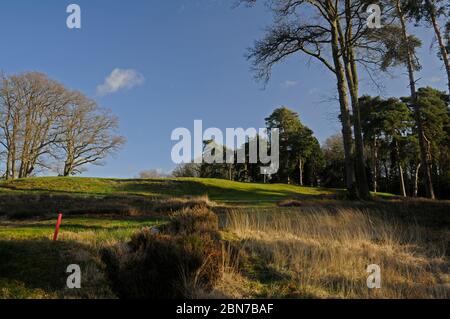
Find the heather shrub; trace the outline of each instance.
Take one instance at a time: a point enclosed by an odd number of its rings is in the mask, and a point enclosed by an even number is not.
[[[218,231],[219,225],[218,216],[212,212],[205,206],[196,206],[198,207],[184,209],[176,213],[171,215],[170,222],[167,230],[171,233],[183,235],[202,234],[208,233],[214,237]]]
[[[201,208],[184,210],[173,216],[164,233],[156,233],[148,228],[143,229],[132,236],[128,243],[114,246],[103,250],[102,257],[113,290],[119,298],[130,299],[167,299],[193,297],[193,291],[199,290],[206,291],[213,288],[220,275],[220,269],[222,252],[217,233],[218,224],[217,217],[207,209]]]

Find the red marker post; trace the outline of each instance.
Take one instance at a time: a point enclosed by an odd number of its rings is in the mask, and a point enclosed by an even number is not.
[[[53,241],[57,241],[58,236],[60,227],[62,220],[62,214],[59,214],[58,217],[53,238]]]

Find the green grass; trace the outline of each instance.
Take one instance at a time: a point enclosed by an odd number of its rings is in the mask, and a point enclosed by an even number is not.
[[[174,179],[149,179],[145,180],[131,179],[114,179],[80,178],[44,177],[38,178],[21,179],[0,184],[0,194],[23,193],[68,193],[76,195],[135,195],[156,197],[160,198],[190,196],[197,196],[208,195],[211,200],[229,204],[243,204],[247,203],[258,204],[270,204],[284,199],[304,197],[323,197],[341,194],[342,190],[294,186],[296,185],[243,183],[225,180],[188,178]]]
[[[144,227],[151,227],[163,223],[165,219],[145,218],[119,217],[99,217],[94,216],[90,217],[64,217],[60,230],[59,237],[63,239],[67,236],[75,234],[85,234],[88,232],[96,237],[98,241],[115,240],[122,240],[127,238],[137,229]],[[48,240],[52,239],[55,227],[56,219],[47,220],[16,221],[8,220],[0,221],[0,240],[22,240],[26,239],[41,240]]]
[[[91,298],[114,297],[102,273],[98,259],[98,250],[104,245],[118,241],[127,241],[135,230],[164,223],[163,219],[112,217],[105,218],[92,216],[94,217],[64,217],[60,231],[59,240],[55,242],[51,240],[54,231],[55,219],[20,221],[0,220],[0,299],[9,298],[30,298],[34,299],[47,298]],[[81,292],[66,289],[66,267],[71,264],[78,264],[82,267],[83,288]]]

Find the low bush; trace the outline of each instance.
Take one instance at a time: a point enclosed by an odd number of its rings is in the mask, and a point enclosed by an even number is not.
[[[172,221],[166,229],[167,233],[157,233],[148,227],[133,235],[130,242],[102,250],[102,257],[113,290],[119,298],[130,299],[155,299],[194,298],[196,291],[206,291],[212,289],[220,275],[220,269],[222,252],[221,245],[217,239],[217,217],[205,208],[185,209],[172,217]]]
[[[176,234],[184,235],[201,234],[209,234],[214,236],[218,231],[219,227],[219,223],[218,216],[212,212],[205,206],[195,206],[197,207],[184,209],[170,216],[170,223],[168,229],[171,233]]]

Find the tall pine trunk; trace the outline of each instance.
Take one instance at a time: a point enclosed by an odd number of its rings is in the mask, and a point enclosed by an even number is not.
[[[364,144],[362,134],[362,130],[360,117],[359,98],[358,90],[357,79],[355,80],[356,74],[352,72],[353,81],[350,80],[350,94],[352,102],[353,118],[354,129],[355,143],[355,153],[356,175],[360,197],[363,199],[370,199],[370,192],[369,188],[367,175],[365,167],[364,152]],[[352,62],[350,63],[353,65],[356,63]]]
[[[303,162],[301,157],[299,157],[299,185],[302,186],[304,185],[303,180]]]
[[[396,6],[397,12],[401,25],[403,39],[407,47],[407,66],[410,85],[412,103],[414,108],[415,118],[416,124],[418,128],[418,134],[421,157],[421,161],[424,172],[424,179],[423,181],[427,197],[431,199],[435,199],[434,191],[433,187],[431,169],[431,162],[430,164],[431,155],[428,150],[426,136],[423,127],[421,109],[417,102],[416,79],[415,81],[413,58],[413,54],[409,43],[405,18],[401,5],[400,0],[396,0]]]
[[[349,105],[347,91],[347,87],[345,79],[345,73],[340,56],[339,43],[339,34],[337,22],[337,17],[334,17],[331,24],[332,32],[332,52],[336,75],[338,92],[340,105],[342,130],[344,148],[346,179],[346,185],[350,198],[358,198],[359,196],[358,188],[355,181],[355,176],[353,154],[353,145],[352,130],[349,109]]]
[[[401,196],[405,197],[407,196],[406,191],[404,178],[403,167],[402,167],[400,159],[401,159],[400,154],[399,145],[397,140],[395,140],[395,149],[397,160],[398,169],[399,173],[400,183],[400,192]]]
[[[431,22],[437,39],[440,50],[441,55],[444,62],[444,65],[446,70],[448,81],[448,91],[450,95],[450,64],[449,57],[445,43],[443,39],[439,24],[436,18],[435,12],[434,11],[435,7],[431,2],[430,0],[427,0]]]
[[[356,180],[358,185],[359,195],[362,199],[371,199],[368,180],[365,166],[364,153],[364,144],[362,134],[359,100],[359,80],[353,43],[352,16],[350,0],[346,0],[346,31],[344,35],[338,19],[337,24],[339,31],[341,50],[345,67],[345,73],[350,94],[353,115],[353,119],[355,143],[355,156]]]
[[[419,177],[419,173],[421,165],[421,163],[418,163],[415,170],[414,186],[414,190],[413,191],[414,197],[417,197],[418,195],[418,191]]]
[[[400,186],[401,196],[406,197],[407,197],[404,178],[403,168],[400,162],[399,161],[398,165],[400,180]]]

